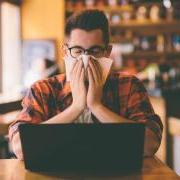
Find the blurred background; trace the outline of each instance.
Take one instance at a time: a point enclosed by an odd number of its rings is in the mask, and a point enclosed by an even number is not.
[[[111,56],[114,60],[114,71],[121,70],[136,76],[141,79],[148,91],[150,99],[155,110],[160,116],[164,125],[164,131],[161,146],[156,156],[173,169],[180,174],[180,74],[180,0],[80,0],[0,0],[0,158],[9,158],[13,157],[7,136],[8,127],[15,117],[21,108],[20,102],[30,85],[39,79],[46,78],[65,71],[61,48],[64,40],[64,27],[66,20],[73,12],[77,12],[86,9],[93,9],[97,8],[104,11],[110,23],[111,41],[113,45],[113,50]]]

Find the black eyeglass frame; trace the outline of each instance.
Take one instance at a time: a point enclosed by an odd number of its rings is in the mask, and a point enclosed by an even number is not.
[[[75,48],[80,48],[83,52],[83,54],[93,54],[91,50],[91,49],[96,48],[101,48],[103,54],[106,50],[107,52],[108,46],[109,45],[104,46],[104,47],[96,45],[91,47],[87,49],[82,48],[81,46],[77,46],[69,47],[68,44],[65,44],[65,45],[70,52],[71,57],[74,58],[79,58],[74,56],[73,56],[71,52],[72,49]]]

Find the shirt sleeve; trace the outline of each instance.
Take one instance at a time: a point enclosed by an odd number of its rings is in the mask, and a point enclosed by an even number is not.
[[[133,77],[131,82],[131,86],[130,93],[128,100],[127,114],[128,119],[134,120],[137,121],[145,121],[146,127],[153,131],[154,132],[158,139],[159,145],[162,137],[163,125],[158,115],[156,114],[155,113],[150,102],[147,92],[141,81],[139,80],[135,77]]]
[[[11,140],[13,136],[18,130],[18,126],[23,123],[33,123],[37,124],[43,122],[41,121],[45,121],[48,117],[47,97],[47,95],[49,90],[46,84],[44,83],[35,83],[27,92],[22,102],[22,106],[23,108],[21,112],[18,115],[15,120],[9,127],[9,139]]]

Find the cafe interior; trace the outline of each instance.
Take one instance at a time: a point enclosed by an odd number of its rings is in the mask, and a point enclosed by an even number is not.
[[[21,102],[28,89],[35,81],[65,72],[62,48],[65,36],[64,29],[67,18],[74,12],[78,12],[85,9],[98,9],[104,11],[109,21],[110,29],[110,42],[113,47],[110,57],[114,60],[113,70],[126,72],[139,78],[143,83],[147,91],[154,110],[161,118],[164,128],[160,147],[155,155],[159,160],[176,173],[180,175],[180,0],[80,0],[0,0],[0,159],[11,159],[15,158],[8,137],[8,128],[22,108]]]

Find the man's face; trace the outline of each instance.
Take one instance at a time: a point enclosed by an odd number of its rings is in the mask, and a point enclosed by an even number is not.
[[[110,54],[111,50],[111,46],[105,46],[105,44],[103,40],[103,35],[101,30],[97,29],[98,30],[87,31],[80,29],[74,29],[71,33],[66,42],[65,51],[66,58],[65,61],[66,71],[67,81],[71,80],[70,79],[70,75],[72,67],[75,61],[71,61],[71,58],[77,59],[79,56],[86,53],[86,54],[94,56],[95,58],[99,58],[104,57],[108,58]],[[112,63],[112,61],[111,60],[105,61],[101,59],[98,60],[99,64],[102,69],[103,78],[106,79],[107,76],[110,70]],[[85,66],[85,62],[83,60],[84,64]],[[70,61],[68,60],[69,58],[70,60]]]
[[[71,57],[76,58],[86,50],[85,53],[92,55],[98,58],[103,57],[109,57],[111,51],[111,47],[106,47],[106,46],[103,40],[103,34],[101,30],[99,29],[88,31],[87,31],[80,29],[75,29],[71,32],[70,36],[67,41],[68,48],[66,50],[66,54],[69,56],[73,56]]]

